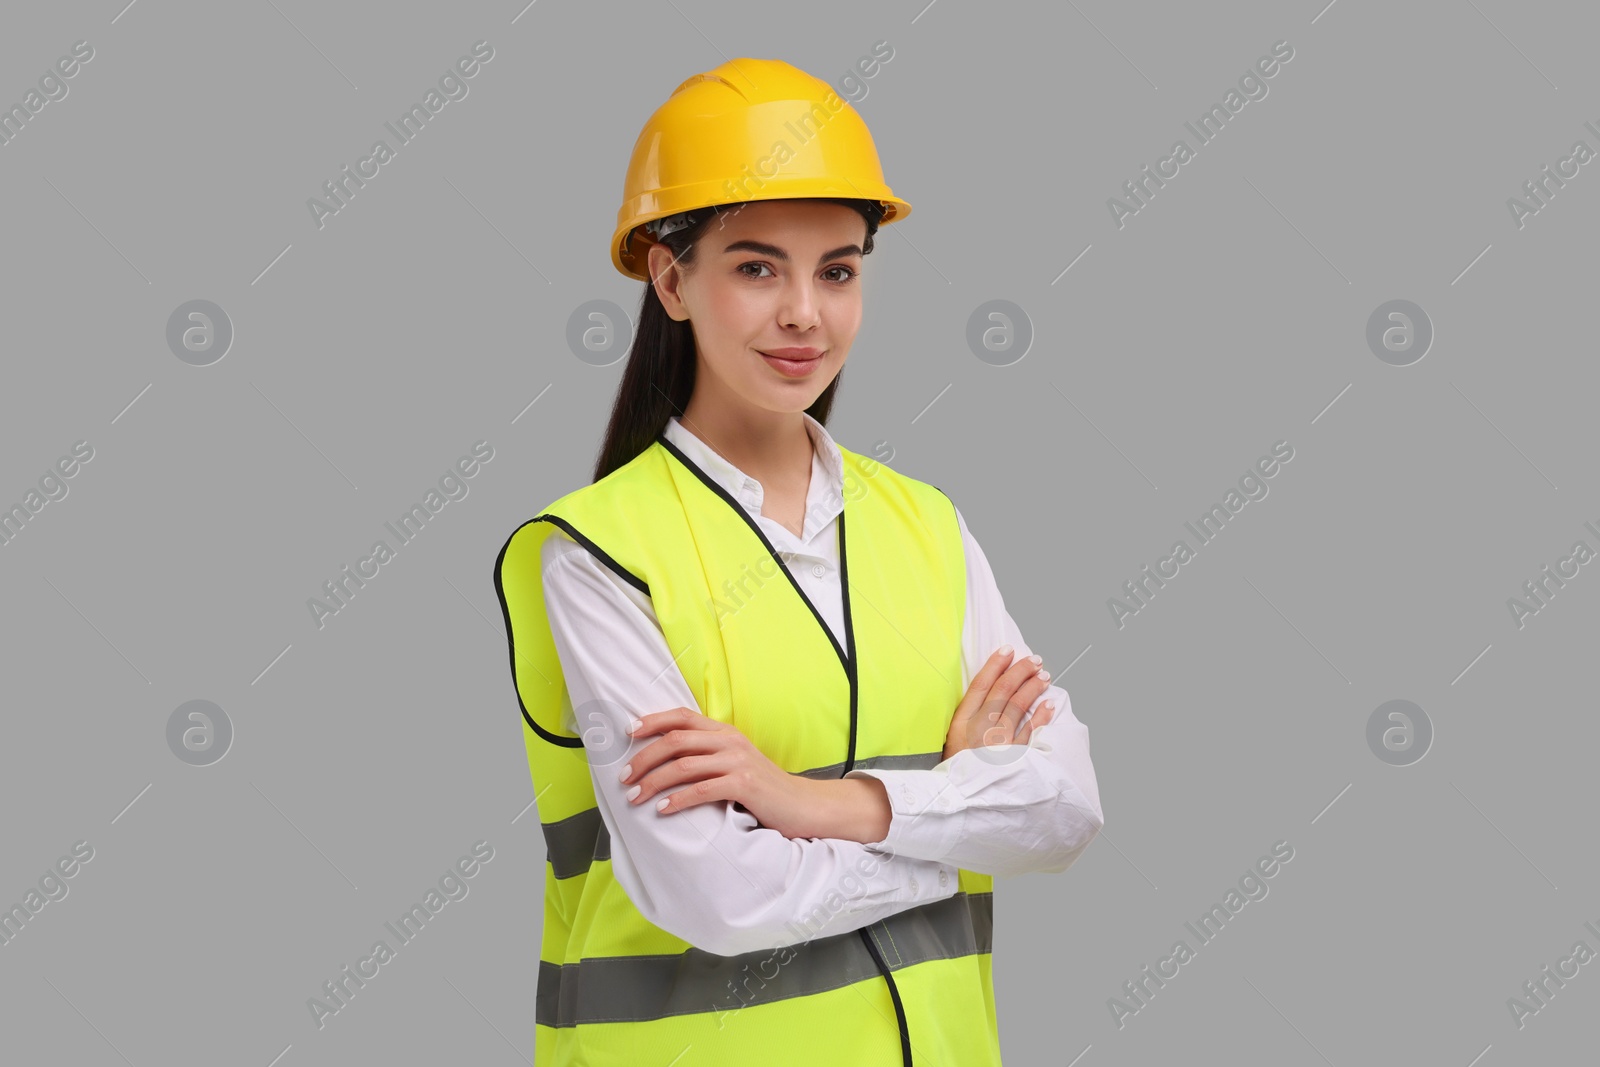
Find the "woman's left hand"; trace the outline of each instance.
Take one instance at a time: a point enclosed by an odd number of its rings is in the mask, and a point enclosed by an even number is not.
[[[804,817],[814,798],[809,787],[817,783],[782,770],[733,725],[721,722],[687,708],[682,707],[645,715],[630,736],[635,739],[662,734],[632,757],[620,772],[621,780],[638,788],[630,803],[643,804],[670,788],[691,783],[659,801],[663,816],[699,804],[719,800],[736,801],[756,816],[760,824],[791,837],[804,835]]]

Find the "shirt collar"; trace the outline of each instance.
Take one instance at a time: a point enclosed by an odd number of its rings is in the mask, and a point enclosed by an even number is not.
[[[683,426],[678,416],[671,415],[663,432],[664,436],[745,507],[759,514],[764,495],[760,483],[713,450],[695,434]],[[801,412],[813,445],[813,477],[808,496],[808,527],[815,504],[831,512],[824,521],[831,520],[835,501],[838,510],[842,510],[843,462],[839,448],[824,426],[807,412]]]

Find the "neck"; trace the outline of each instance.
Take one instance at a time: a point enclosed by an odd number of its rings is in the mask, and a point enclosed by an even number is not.
[[[766,486],[780,485],[809,479],[813,446],[802,412],[778,413],[763,411],[740,410],[731,405],[697,407],[693,398],[678,418],[684,427],[739,469]]]

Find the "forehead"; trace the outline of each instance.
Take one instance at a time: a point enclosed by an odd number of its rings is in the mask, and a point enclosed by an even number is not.
[[[724,242],[743,239],[762,240],[785,247],[805,248],[811,245],[832,247],[844,243],[861,243],[865,234],[865,220],[859,212],[847,205],[805,200],[772,200],[753,202],[723,213],[707,227],[706,235],[727,238]]]

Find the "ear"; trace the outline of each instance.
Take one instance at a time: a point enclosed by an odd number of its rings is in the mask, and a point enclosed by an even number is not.
[[[647,255],[647,271],[653,280],[651,284],[669,316],[676,321],[684,321],[690,318],[679,291],[683,278],[683,273],[676,263],[672,250],[664,244],[657,242],[650,246]]]

